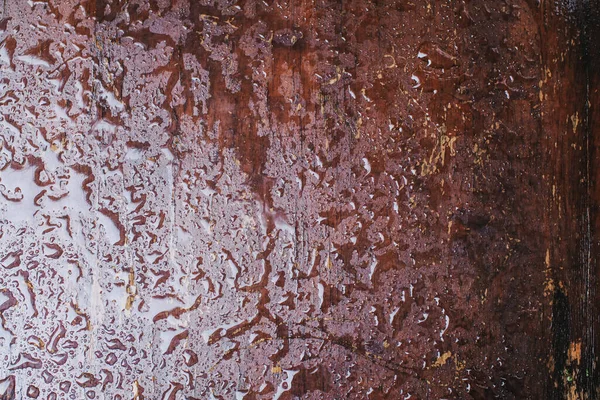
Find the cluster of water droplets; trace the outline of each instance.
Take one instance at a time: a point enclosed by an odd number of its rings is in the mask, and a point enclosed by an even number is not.
[[[476,273],[465,266],[460,281],[454,280],[451,239],[460,235],[469,217],[442,215],[444,199],[430,197],[455,153],[456,137],[464,126],[449,127],[432,118],[427,103],[434,95],[463,95],[468,68],[460,65],[457,49],[415,37],[399,47],[379,48],[373,30],[380,22],[390,44],[399,31],[411,32],[430,19],[428,8],[391,3],[377,11],[356,0],[344,8],[348,22],[341,35],[328,1],[313,9],[284,2],[252,1],[143,2],[48,1],[6,1],[0,25],[0,363],[0,391],[7,398],[134,399],[283,398],[313,396],[331,398],[421,398],[432,389],[423,386],[423,379],[435,381],[469,328],[452,329],[454,314],[465,312],[455,297],[465,298]],[[462,380],[453,389],[440,384],[435,394],[468,393],[469,381],[458,358],[453,363]],[[461,7],[447,12],[459,20],[469,14]]]

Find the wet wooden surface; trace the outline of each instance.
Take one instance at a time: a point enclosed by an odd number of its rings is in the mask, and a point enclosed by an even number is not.
[[[84,399],[594,399],[599,396],[597,354],[600,295],[598,289],[598,163],[600,6],[596,1],[474,0],[457,1],[357,0],[281,1],[189,0],[113,1],[3,0],[0,27],[0,399]]]

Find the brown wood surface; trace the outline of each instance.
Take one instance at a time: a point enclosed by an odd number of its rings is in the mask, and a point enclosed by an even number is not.
[[[597,345],[600,338],[599,243],[600,5],[596,0],[341,0],[95,0],[2,0],[0,22],[0,399],[571,399],[600,398]]]

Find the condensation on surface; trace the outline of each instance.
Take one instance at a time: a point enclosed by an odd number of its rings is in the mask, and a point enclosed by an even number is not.
[[[537,30],[527,2],[426,2],[197,0],[161,1],[107,1],[5,0],[0,21],[0,388],[3,398],[78,399],[112,399],[485,398],[489,395],[515,396],[531,376],[527,352],[536,337],[511,334],[539,328],[532,321],[544,287],[524,288],[525,264],[542,261],[529,256],[538,245],[534,227],[521,226],[537,190],[528,165],[537,150],[524,146],[519,126],[534,126],[540,76]]]

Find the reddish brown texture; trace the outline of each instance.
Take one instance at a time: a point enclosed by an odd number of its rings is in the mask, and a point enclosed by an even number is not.
[[[213,399],[529,399],[594,398],[598,397],[595,343],[598,335],[597,242],[596,136],[598,93],[598,6],[595,1],[412,1],[132,0],[128,1],[4,0],[0,22],[0,386],[0,398]]]

